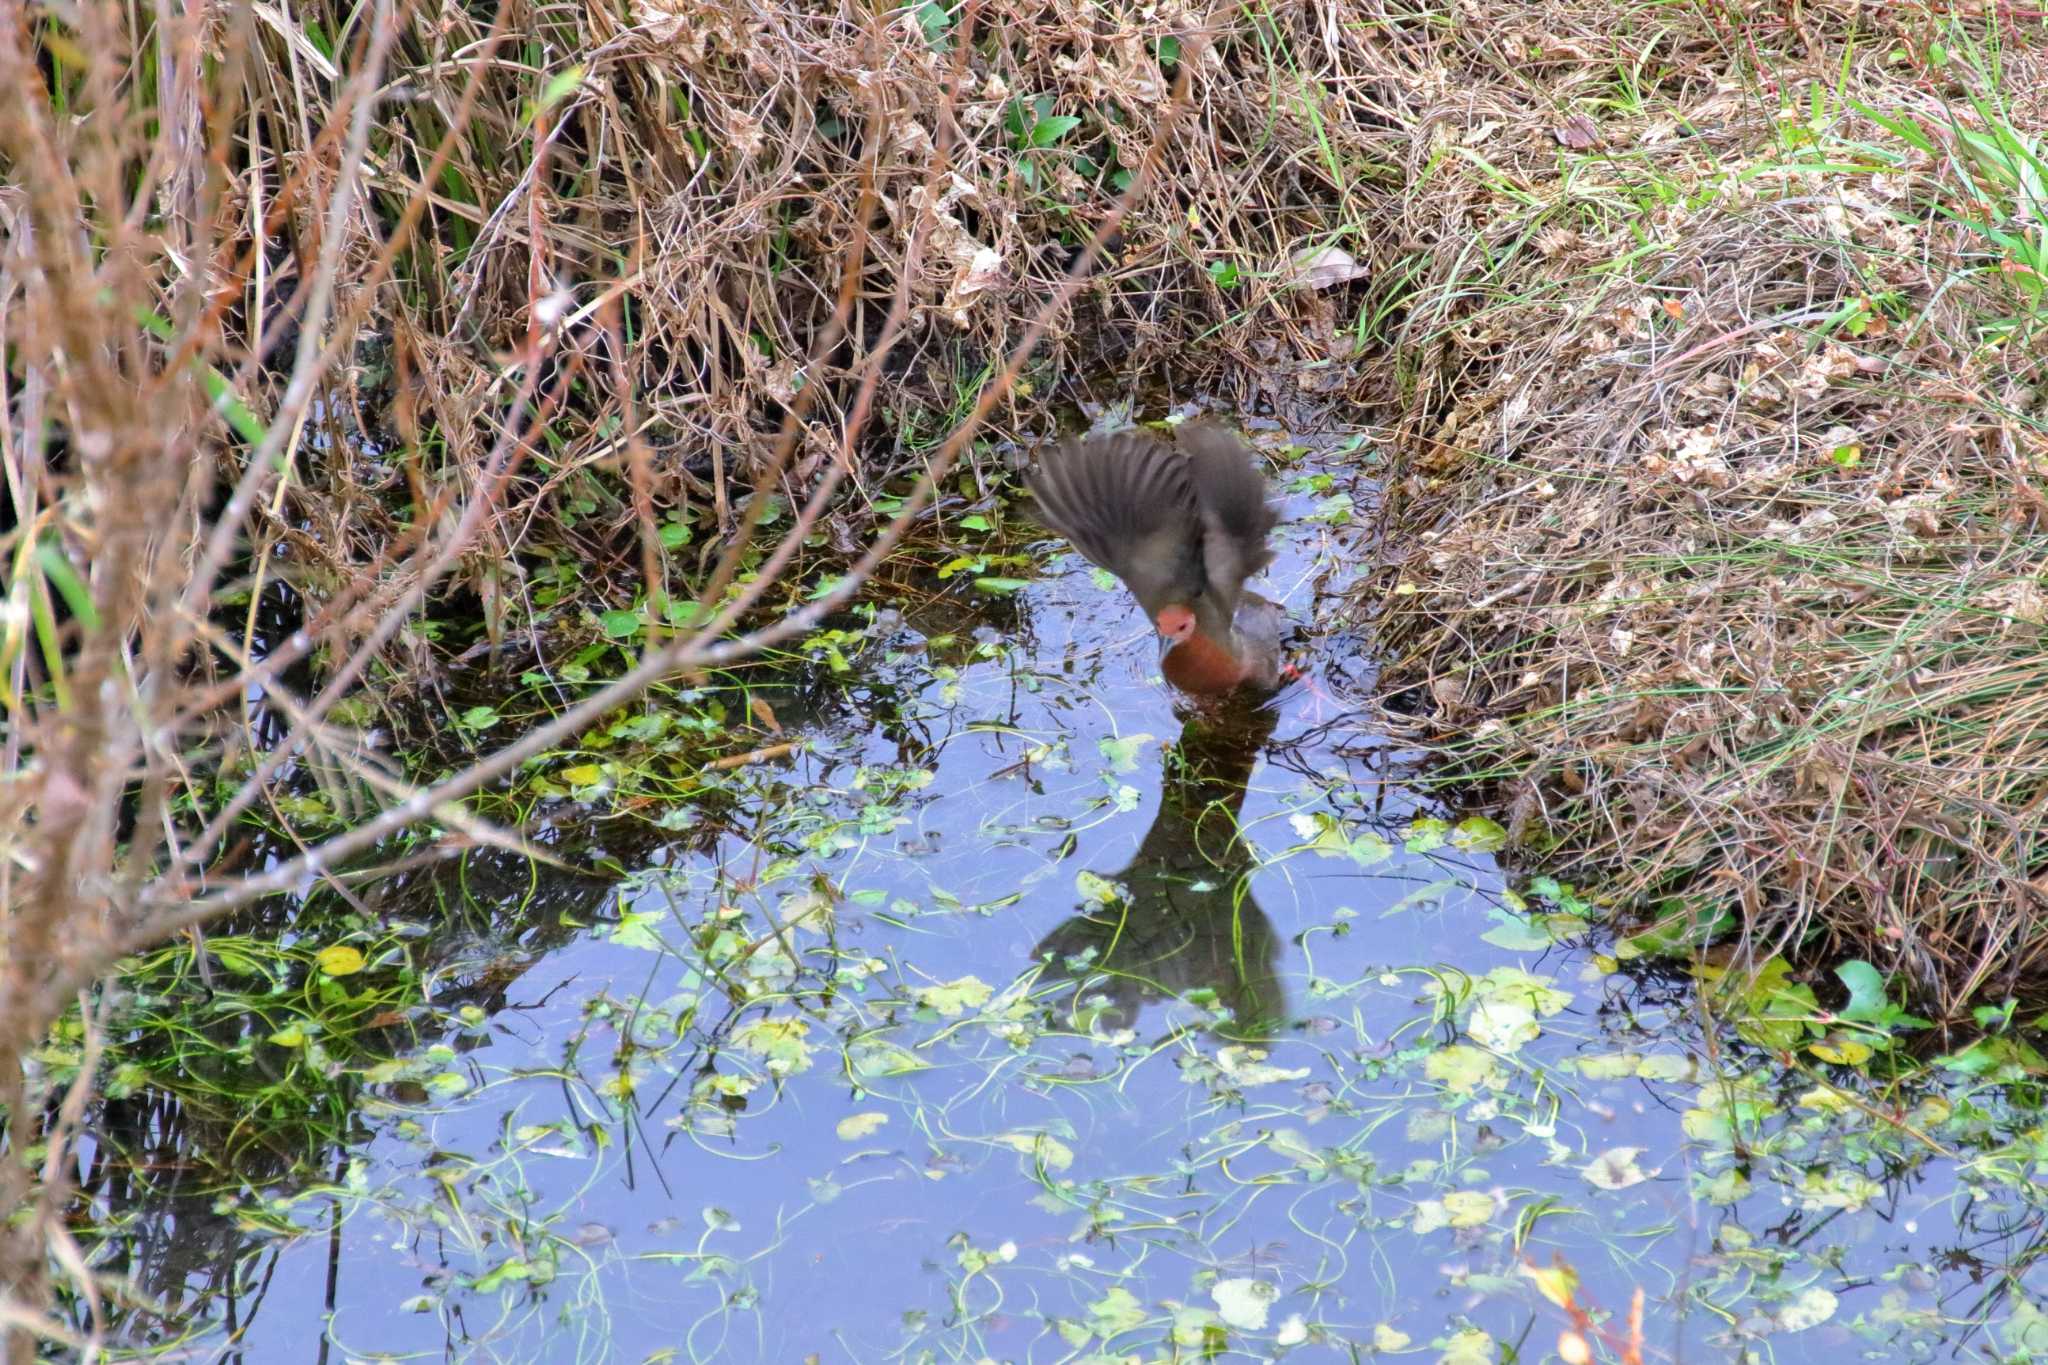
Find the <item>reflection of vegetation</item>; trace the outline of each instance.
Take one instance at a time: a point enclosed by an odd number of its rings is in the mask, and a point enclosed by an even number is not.
[[[1083,877],[1093,905],[1048,933],[1035,952],[1055,971],[1078,981],[1077,996],[1106,998],[1099,1017],[1111,1028],[1132,1026],[1145,1001],[1166,997],[1219,1005],[1228,1015],[1218,1028],[1234,1037],[1260,1039],[1285,1017],[1285,1000],[1278,974],[1279,941],[1267,916],[1250,897],[1253,849],[1239,834],[1237,819],[1260,748],[1272,734],[1279,712],[1273,708],[1240,708],[1222,716],[1197,715],[1188,721],[1168,762],[1157,814],[1130,863],[1111,878]]]
[[[378,1134],[377,1118],[469,1089],[462,1057],[487,1040],[487,1026],[522,973],[604,914],[612,882],[554,872],[538,877],[536,863],[503,850],[478,849],[456,861],[427,863],[377,879],[354,905],[323,894],[297,906],[274,903],[203,939],[204,971],[189,944],[162,949],[129,963],[100,1099],[89,1119],[96,1141],[79,1174],[79,1208],[90,1211],[89,1260],[99,1275],[124,1286],[103,1308],[116,1341],[172,1345],[212,1321],[247,1328],[262,1314],[277,1256],[291,1240],[316,1233],[363,1191],[351,1157]],[[83,1031],[74,1017],[39,1056],[55,1083],[68,1081],[82,1055]],[[337,1264],[329,1293],[348,1298],[350,1269]],[[78,1331],[89,1325],[87,1304],[71,1302]]]

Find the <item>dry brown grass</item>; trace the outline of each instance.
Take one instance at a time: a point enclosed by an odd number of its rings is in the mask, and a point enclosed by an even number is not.
[[[1681,914],[1737,926],[1755,953],[1855,954],[1906,972],[1923,1000],[1944,1011],[2040,977],[2048,962],[2048,859],[2039,832],[2048,785],[2048,652],[2044,652],[2048,429],[2042,357],[2048,318],[2026,251],[2042,242],[2041,162],[2009,157],[2013,186],[1980,153],[2000,125],[2026,139],[2048,124],[2048,50],[2037,14],[1948,24],[1923,11],[1801,8],[1797,27],[1722,28],[1711,12],[1628,10],[1594,30],[1583,13],[1552,5],[1463,50],[1472,95],[1411,213],[1440,250],[1408,320],[1418,379],[1405,414],[1406,477],[1391,498],[1395,558],[1377,585],[1396,701],[1447,743],[1456,773],[1493,782],[1527,853],[1640,915]],[[1542,52],[1514,81],[1486,80],[1492,51]],[[1900,135],[1900,116],[1926,131],[1925,148]]]
[[[1160,57],[1184,43],[1197,113],[1165,148],[1168,176],[1128,220],[1095,282],[1055,315],[1025,388],[1035,396],[1115,360],[1128,375],[1173,362],[1171,382],[1189,386],[1298,309],[1285,284],[1291,257],[1354,231],[1390,200],[1399,128],[1371,119],[1369,151],[1347,113],[1338,146],[1321,145],[1308,115],[1316,101],[1351,98],[1292,68],[1336,13],[1295,10],[1266,31],[1234,10],[1178,6],[1065,6],[1003,0],[909,10],[638,0],[626,14],[506,3],[498,49],[476,11],[438,4],[404,7],[395,61],[405,97],[375,158],[377,194],[401,203],[432,181],[419,245],[371,298],[341,289],[391,346],[364,350],[340,424],[405,449],[410,467],[321,472],[277,519],[305,582],[347,582],[404,529],[404,493],[472,481],[508,392],[503,356],[523,344],[540,316],[565,319],[556,364],[581,364],[590,378],[555,414],[546,458],[507,488],[507,508],[462,567],[461,581],[508,624],[526,617],[520,555],[566,552],[595,580],[630,587],[650,569],[682,586],[700,570],[696,555],[634,552],[634,523],[649,508],[722,529],[736,521],[736,493],[770,462],[784,415],[802,392],[810,403],[782,490],[796,497],[836,460],[859,494],[924,463],[1115,201],[1120,174],[1138,165],[1183,62]],[[875,216],[842,342],[819,347],[866,192]],[[282,83],[288,45],[261,29],[282,124],[319,122],[319,82]],[[464,91],[480,78],[474,119],[438,173],[426,168]],[[995,415],[998,431],[1044,431],[1040,404],[1012,399]],[[348,10],[317,4],[298,11],[306,27],[336,31]],[[1065,131],[1038,147],[1010,125],[1021,104],[1027,125]],[[1241,284],[1219,289],[1208,269],[1219,262],[1241,266]],[[975,462],[975,496],[987,491],[994,468]],[[560,99],[536,118],[534,100],[552,87]],[[882,351],[879,389],[859,383]]]

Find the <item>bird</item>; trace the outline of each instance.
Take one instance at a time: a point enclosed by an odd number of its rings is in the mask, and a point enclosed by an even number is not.
[[[1201,422],[1184,425],[1173,445],[1141,429],[1064,441],[1047,451],[1026,479],[1041,521],[1090,561],[1121,579],[1151,620],[1162,641],[1161,672],[1168,682],[1192,695],[1218,697],[1243,688],[1270,692],[1287,674],[1281,665],[1282,612],[1279,606],[1245,587],[1245,580],[1272,562],[1267,537],[1280,520],[1244,441],[1218,424]]]

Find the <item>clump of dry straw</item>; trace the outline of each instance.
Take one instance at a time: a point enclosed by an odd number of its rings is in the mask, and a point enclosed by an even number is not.
[[[1752,952],[1852,953],[1900,970],[1939,1009],[2012,988],[2048,967],[2048,855],[2040,832],[2048,782],[2048,401],[2044,401],[2041,197],[2048,66],[2038,17],[1947,27],[1924,14],[1803,9],[1800,28],[1727,41],[1707,22],[1601,36],[1555,28],[1498,40],[1546,53],[1521,87],[1491,84],[1466,116],[1465,143],[1432,169],[1442,194],[1412,197],[1443,254],[1409,321],[1423,376],[1406,413],[1407,476],[1390,499],[1398,554],[1379,581],[1395,699],[1447,740],[1456,773],[1493,783],[1523,849],[1635,912],[1736,923]],[[1640,80],[1617,98],[1616,59]]]

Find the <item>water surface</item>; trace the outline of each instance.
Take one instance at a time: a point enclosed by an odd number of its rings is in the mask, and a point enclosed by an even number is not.
[[[828,688],[777,698],[800,751],[728,772],[657,840],[617,839],[635,874],[616,884],[552,873],[466,886],[473,951],[439,945],[430,1042],[367,1069],[329,1180],[183,1211],[170,1225],[192,1243],[143,1251],[159,1294],[205,1304],[189,1346],[202,1359],[714,1360],[1551,1360],[1566,1317],[1527,1270],[1568,1266],[1581,1303],[1615,1331],[1640,1289],[1650,1360],[1994,1359],[2048,1343],[2038,1311],[2041,1204],[2031,1183],[2042,1140],[2030,1089],[1963,1077],[1942,1094],[1877,1089],[1810,1059],[1791,1069],[1704,1018],[1689,983],[1603,957],[1563,887],[1539,904],[1511,893],[1494,859],[1498,827],[1442,812],[1402,783],[1420,757],[1376,737],[1361,706],[1371,670],[1355,639],[1318,627],[1368,549],[1329,495],[1370,489],[1300,485],[1266,589],[1289,607],[1312,678],[1261,706],[1190,712],[1158,683],[1154,648],[1135,605],[1071,555],[1053,554],[1025,590],[912,599],[863,627]]]

